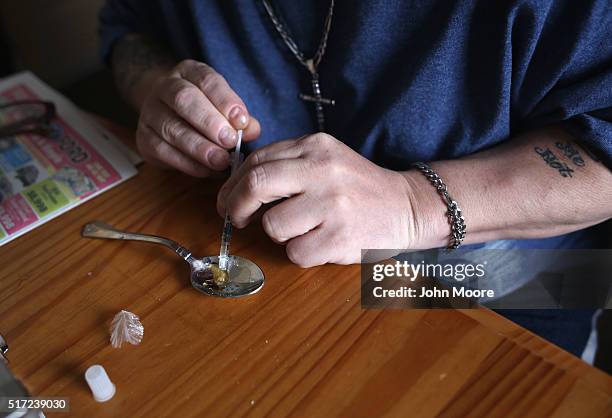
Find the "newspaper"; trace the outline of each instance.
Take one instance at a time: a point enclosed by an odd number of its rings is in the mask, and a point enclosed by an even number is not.
[[[136,166],[144,161],[141,155],[135,152],[129,147],[106,129],[95,121],[94,118],[82,111],[82,116],[89,119],[96,129],[98,129],[100,134],[106,141],[110,142],[113,146],[117,148],[120,153],[133,165]]]
[[[53,121],[54,136],[46,137],[35,134],[25,134],[0,138],[0,246],[20,236],[63,213],[134,176],[138,172],[133,165],[139,161],[133,153],[126,155],[119,140],[94,122],[68,100],[49,87],[28,71],[0,80],[0,105],[20,100],[43,100],[53,102],[56,108],[56,116]],[[20,111],[10,108],[0,109],[0,127],[21,118]]]

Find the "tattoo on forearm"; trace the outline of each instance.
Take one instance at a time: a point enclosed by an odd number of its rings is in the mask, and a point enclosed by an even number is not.
[[[557,141],[555,144],[557,148],[561,150],[566,157],[573,162],[576,166],[581,167],[585,167],[585,162],[580,153],[570,142],[565,142]]]
[[[534,149],[536,153],[540,155],[545,162],[552,168],[558,171],[562,177],[573,177],[572,174],[575,171],[566,164],[560,161],[558,157],[548,148],[543,148],[536,146]]]
[[[139,35],[128,35],[117,43],[113,50],[112,61],[113,72],[118,87],[122,95],[129,96],[130,91],[141,77],[143,73],[156,67],[171,66],[175,60],[169,52],[149,38]]]

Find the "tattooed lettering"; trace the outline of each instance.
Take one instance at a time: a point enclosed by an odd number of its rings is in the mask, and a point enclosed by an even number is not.
[[[573,177],[572,174],[575,171],[566,164],[560,161],[556,155],[548,148],[543,148],[536,146],[534,149],[536,153],[540,155],[545,162],[552,168],[557,170],[563,177]]]
[[[555,144],[557,148],[559,148],[567,158],[571,160],[576,166],[581,167],[585,167],[585,162],[580,153],[571,143],[558,141]]]

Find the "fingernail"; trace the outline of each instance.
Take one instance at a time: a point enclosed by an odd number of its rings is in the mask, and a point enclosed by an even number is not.
[[[229,115],[230,120],[231,120],[234,127],[241,129],[246,128],[247,122],[247,116],[245,112],[243,111],[241,107],[237,106],[237,107],[233,108]]]
[[[209,159],[213,168],[221,170],[227,167],[229,163],[229,157],[228,153],[219,149],[215,149],[211,151]]]
[[[232,129],[226,126],[224,127],[223,127],[219,133],[219,139],[222,144],[230,148],[235,146],[237,141],[236,134],[236,132]]]

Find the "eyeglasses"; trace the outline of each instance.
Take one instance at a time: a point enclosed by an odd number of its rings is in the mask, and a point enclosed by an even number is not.
[[[6,362],[8,361],[5,355],[7,355],[6,354],[8,350],[8,345],[2,336],[1,334],[0,336],[0,360],[2,360]]]
[[[4,138],[21,134],[36,134],[47,137],[52,136],[55,130],[52,124],[52,120],[56,115],[56,110],[55,106],[52,102],[33,100],[24,100],[5,103],[0,104],[0,138]]]

